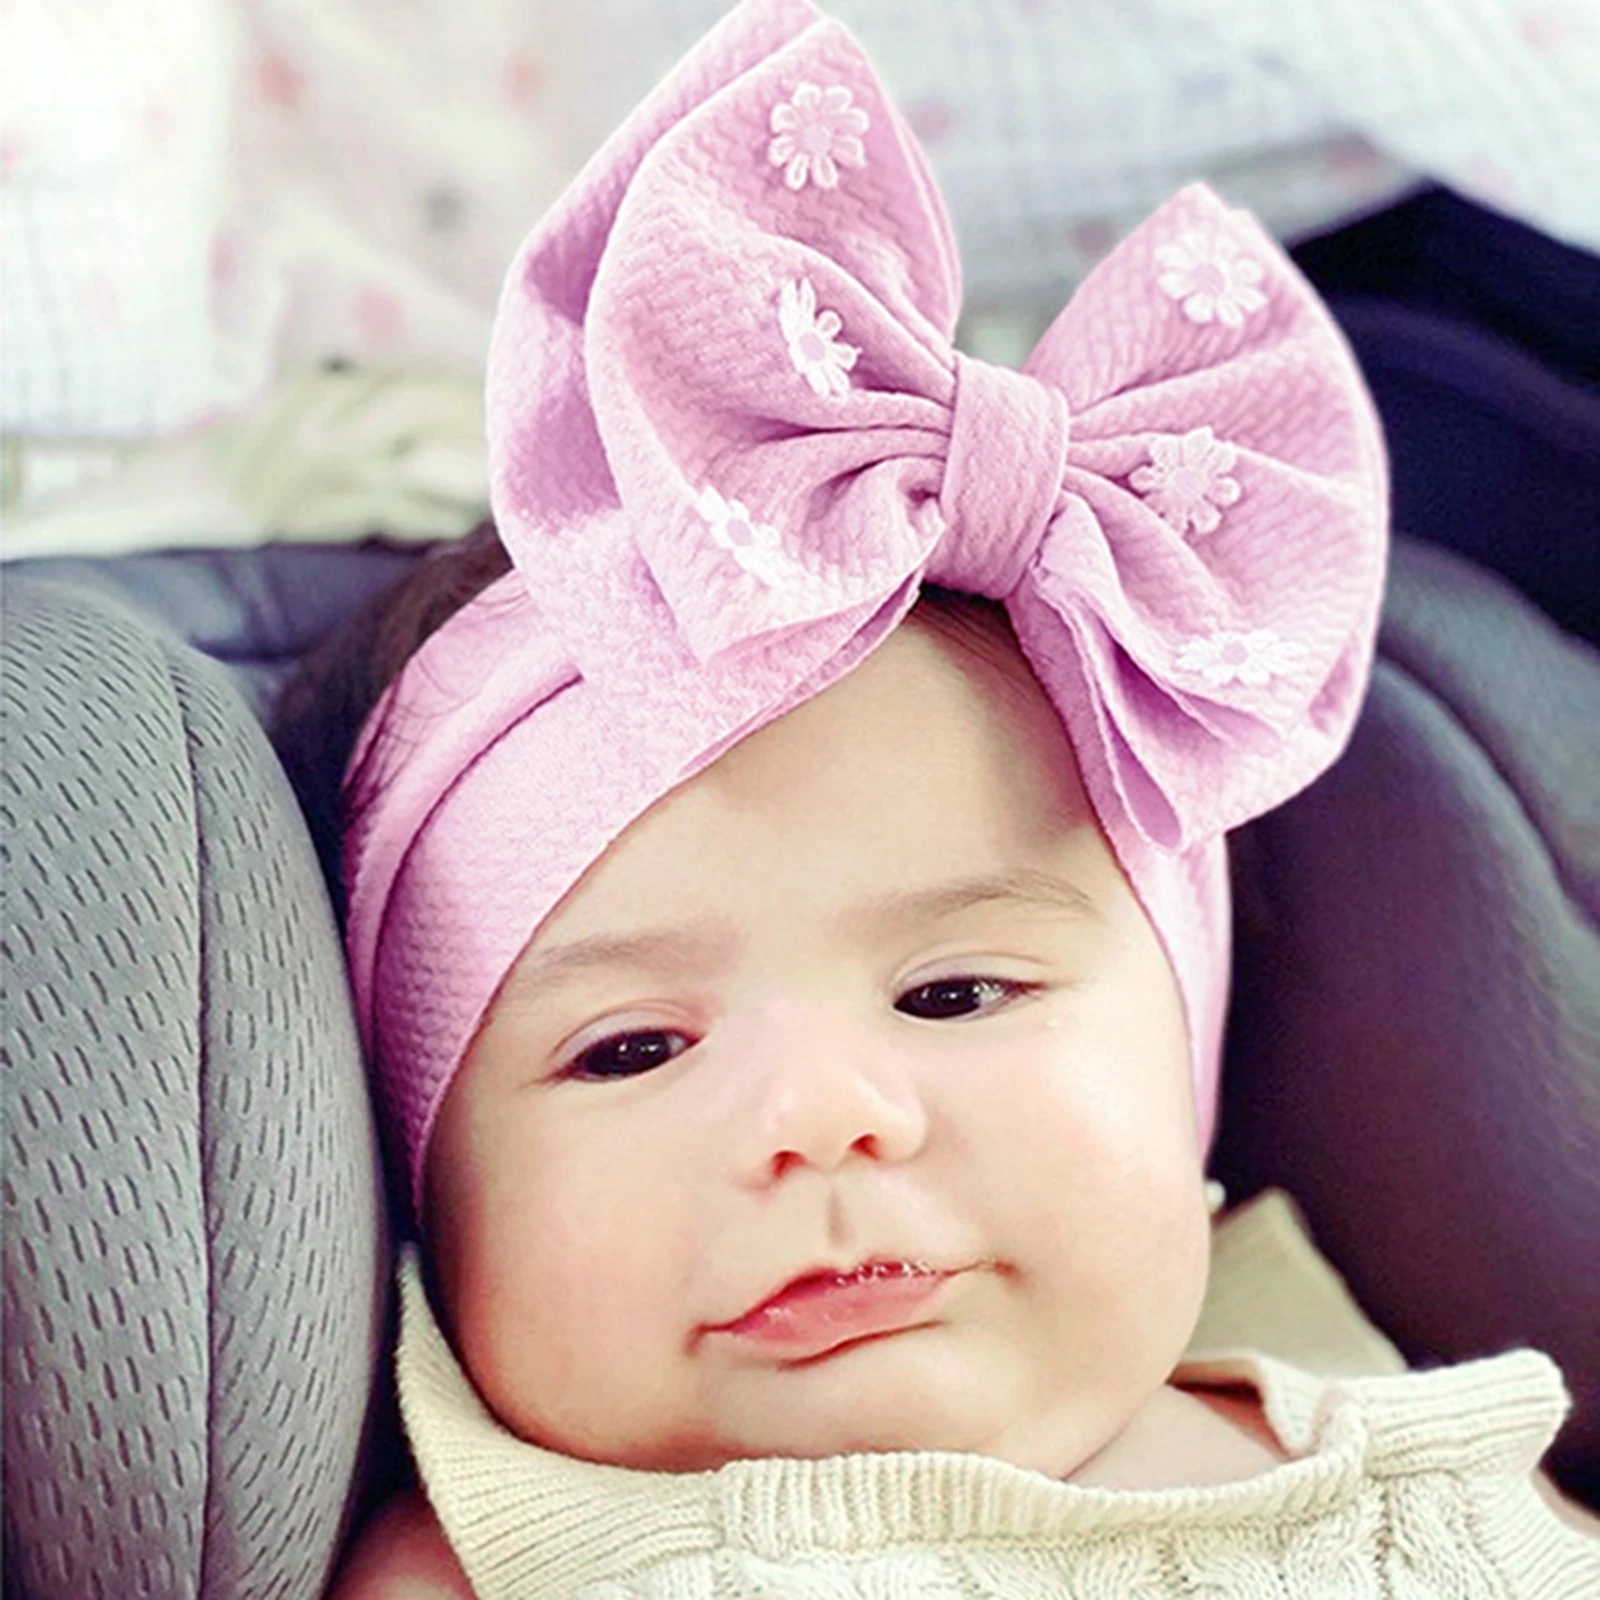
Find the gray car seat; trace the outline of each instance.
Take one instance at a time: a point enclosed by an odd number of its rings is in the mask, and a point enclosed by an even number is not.
[[[344,967],[327,895],[284,773],[228,670],[131,613],[72,589],[18,577],[7,583],[4,734],[5,1034],[4,1512],[7,1593],[32,1596],[306,1596],[320,1594],[343,1532],[381,1344],[385,1215]]]
[[[4,825],[5,1359],[5,1592],[33,1597],[314,1596],[322,1589],[364,1480],[363,1446],[380,1414],[389,1254],[377,1161],[337,935],[305,827],[257,719],[296,654],[416,556],[390,549],[285,549],[13,564],[5,582]],[[1600,803],[1600,661],[1496,580],[1442,551],[1397,547],[1376,679],[1349,753],[1325,780],[1238,840],[1238,981],[1217,1169],[1237,1199],[1270,1181],[1292,1190],[1368,1312],[1419,1363],[1534,1342],[1561,1361],[1578,1403],[1554,1460],[1569,1489],[1600,1499]]]

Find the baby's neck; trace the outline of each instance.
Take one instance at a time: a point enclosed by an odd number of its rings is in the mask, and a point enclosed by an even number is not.
[[[1110,1443],[1066,1477],[1066,1481],[1085,1487],[1144,1490],[1215,1485],[1255,1477],[1288,1460],[1266,1421],[1256,1396],[1246,1391],[1200,1390],[1190,1392],[1164,1384]]]

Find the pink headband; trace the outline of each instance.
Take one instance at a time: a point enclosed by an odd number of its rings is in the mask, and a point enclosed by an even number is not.
[[[516,568],[448,622],[411,660],[371,718],[352,768],[364,808],[347,842],[349,960],[382,1108],[418,1199],[426,1144],[443,1095],[497,987],[545,916],[631,820],[727,747],[848,672],[898,625],[925,579],[1004,600],[1028,661],[1063,719],[1103,826],[1166,948],[1188,1009],[1201,1137],[1210,1137],[1229,960],[1224,832],[1299,791],[1337,756],[1352,726],[1371,660],[1386,550],[1386,478],[1379,425],[1343,339],[1312,291],[1255,221],[1196,184],[1169,201],[1104,260],[1054,322],[1019,373],[953,351],[960,276],[950,224],[917,146],[856,42],[804,0],[747,0],[721,23],[612,137],[525,245],[507,279],[491,352],[488,397],[494,515]]]

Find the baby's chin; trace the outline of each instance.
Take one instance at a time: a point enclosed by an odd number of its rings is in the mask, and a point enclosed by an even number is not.
[[[712,1471],[740,1460],[819,1460],[848,1455],[912,1453],[949,1453],[980,1456],[1064,1481],[1113,1446],[1127,1419],[1107,1428],[1103,1420],[1060,1415],[1009,1419],[952,1413],[938,1408],[911,1417],[882,1405],[858,1405],[850,1416],[793,1418],[781,1427],[754,1425],[739,1435],[708,1440],[660,1442],[655,1448],[628,1452],[630,1459],[608,1463],[664,1472]]]
[[[777,1458],[815,1459],[862,1453],[945,1452],[980,1455],[1059,1478],[1067,1477],[1114,1439],[1148,1398],[1097,1385],[1066,1394],[1040,1395],[1024,1375],[967,1363],[931,1338],[914,1350],[908,1336],[856,1346],[799,1369],[757,1374],[720,1397],[715,1416],[702,1428],[596,1448],[568,1440],[555,1443],[567,1453],[636,1469],[679,1472],[712,1470],[737,1460]]]

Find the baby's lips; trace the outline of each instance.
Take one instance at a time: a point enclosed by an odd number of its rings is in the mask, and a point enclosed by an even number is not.
[[[855,1289],[867,1290],[880,1285],[886,1288],[915,1281],[949,1275],[948,1270],[938,1268],[925,1261],[896,1258],[876,1258],[845,1269],[825,1269],[800,1275],[785,1285],[776,1293],[746,1312],[741,1321],[771,1311],[777,1311]]]
[[[862,1258],[854,1263],[840,1264],[826,1262],[807,1266],[780,1279],[734,1317],[704,1325],[704,1332],[726,1331],[771,1306],[792,1297],[800,1297],[844,1284],[858,1277],[906,1276],[954,1270],[938,1266],[924,1256],[884,1253]]]
[[[740,1317],[707,1331],[773,1351],[792,1361],[804,1361],[864,1340],[924,1325],[943,1289],[960,1271],[937,1268],[922,1262],[878,1259],[844,1271],[826,1270],[802,1274]]]

